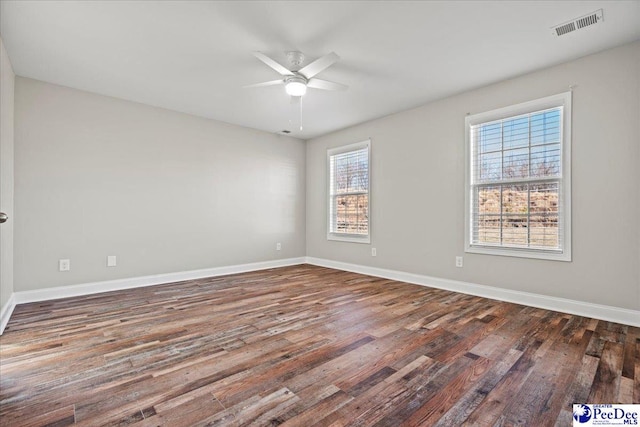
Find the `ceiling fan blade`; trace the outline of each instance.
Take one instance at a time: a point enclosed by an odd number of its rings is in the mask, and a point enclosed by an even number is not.
[[[340,59],[338,55],[334,52],[332,52],[324,56],[307,65],[298,71],[300,74],[304,75],[307,79],[311,78],[336,62]]]
[[[280,64],[262,53],[257,51],[252,54],[260,60],[280,74],[284,76],[293,75],[293,73],[285,67]]]
[[[243,88],[247,88],[260,87],[275,85],[279,84],[283,84],[284,82],[281,78],[280,80],[276,80],[265,82],[254,84],[243,86]]]
[[[307,86],[311,88],[327,90],[335,90],[333,91],[339,90],[343,91],[348,89],[348,86],[343,84],[333,82],[315,78],[311,78],[308,82]]]

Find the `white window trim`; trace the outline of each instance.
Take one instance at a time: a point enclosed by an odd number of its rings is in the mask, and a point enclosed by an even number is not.
[[[327,206],[326,210],[327,216],[327,240],[347,242],[370,244],[371,240],[371,151],[371,139],[365,141],[338,147],[327,150],[326,165],[326,199]],[[369,210],[368,227],[368,231],[366,235],[335,233],[331,233],[331,197],[330,178],[331,180],[330,159],[331,156],[351,151],[359,150],[366,147],[367,148],[368,164],[368,206]]]
[[[571,109],[572,95],[571,91],[490,111],[466,116],[465,122],[465,235],[465,252],[472,253],[561,261],[572,261],[571,206],[571,130],[572,114]],[[555,107],[563,106],[562,132],[563,136],[562,145],[562,168],[561,181],[563,196],[563,214],[559,219],[562,223],[564,238],[562,251],[519,248],[512,248],[471,245],[471,239],[473,215],[471,214],[472,200],[470,175],[472,158],[470,128],[474,125]]]

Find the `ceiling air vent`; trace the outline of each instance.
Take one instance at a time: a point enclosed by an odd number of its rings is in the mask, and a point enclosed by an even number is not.
[[[553,34],[557,36],[561,36],[574,31],[599,23],[603,22],[603,10],[601,9],[594,12],[565,23],[559,25],[552,28]]]

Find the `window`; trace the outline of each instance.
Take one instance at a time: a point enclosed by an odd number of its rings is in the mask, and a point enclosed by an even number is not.
[[[466,169],[465,248],[466,252],[571,261],[570,145],[571,93],[566,93],[467,117]]]
[[[369,194],[370,172],[370,140],[363,142],[328,150],[328,186],[329,190],[328,211],[328,228],[327,239],[336,240],[365,243],[370,243],[370,199]]]

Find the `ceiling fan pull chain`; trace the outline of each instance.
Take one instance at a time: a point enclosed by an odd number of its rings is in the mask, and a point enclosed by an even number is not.
[[[300,131],[304,130],[303,129],[302,120],[302,97],[300,97],[299,105],[300,107],[300,123],[299,121],[300,127]]]

